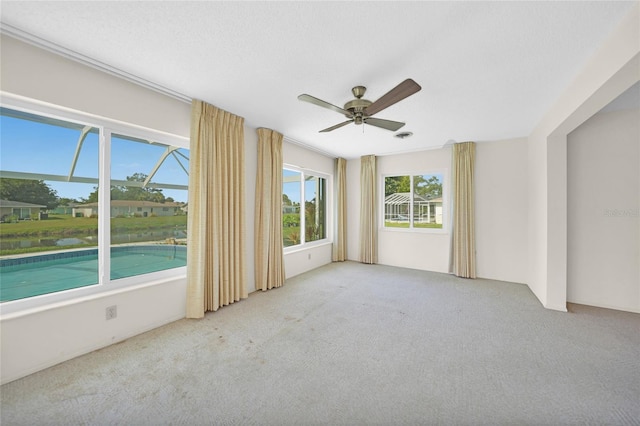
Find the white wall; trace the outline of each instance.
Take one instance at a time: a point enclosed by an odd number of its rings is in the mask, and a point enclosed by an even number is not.
[[[117,77],[64,58],[55,54],[7,36],[0,36],[2,62],[1,66],[0,83],[1,90],[45,102],[112,119],[118,120],[185,137],[190,137],[190,104],[145,88]]]
[[[526,138],[491,142],[484,142],[476,144],[476,247],[477,275],[480,277],[520,283],[525,283],[527,278],[527,227],[528,211],[526,190],[527,186],[527,142]]]
[[[640,262],[640,117],[640,109],[627,110],[596,114],[568,135],[568,241],[567,300],[571,302],[635,312],[640,312],[640,272],[637,267]]]
[[[550,108],[528,138],[528,194],[529,216],[528,222],[529,266],[527,284],[545,307],[566,312],[567,242],[567,155],[566,138],[569,133],[640,79],[640,7],[636,5],[596,52],[554,104]]]
[[[0,325],[2,342],[1,347],[1,382],[5,383],[92,351],[177,320],[184,318],[186,314],[186,284],[184,279],[175,279],[158,283],[152,283],[69,303],[62,303],[29,312],[1,316]],[[105,308],[117,305],[117,318],[108,321],[105,318]]]
[[[361,194],[360,187],[360,166],[361,162],[358,157],[357,159],[347,159],[346,184],[347,201],[346,216],[347,250],[346,259],[351,260],[358,261],[359,257],[359,245],[360,205],[360,198]]]
[[[0,367],[0,382],[5,383],[23,376],[182,318],[186,315],[186,276],[102,294],[92,297],[21,313],[0,316],[0,332],[2,337]],[[44,102],[181,136],[190,137],[190,104],[102,72],[3,35],[0,60],[1,89],[5,92]],[[250,292],[255,290],[254,257],[254,240],[255,191],[257,163],[257,129],[245,126],[245,169],[246,267],[247,287]],[[326,244],[284,256],[287,276],[292,276],[331,262],[331,245]],[[330,174],[333,174],[333,160],[329,158],[287,143],[284,152],[285,162]],[[118,305],[118,318],[106,322],[105,307]]]
[[[522,283],[526,280],[527,243],[526,226],[527,220],[526,189],[526,139],[476,143],[476,228],[477,272],[479,277]],[[446,232],[436,233],[407,232],[380,228],[378,236],[379,263],[389,265],[448,273],[450,250],[450,211],[445,210]],[[386,174],[422,172],[433,170],[445,170],[447,185],[450,181],[451,165],[451,148],[377,157],[378,185],[382,191],[382,176]],[[347,189],[348,257],[352,260],[358,260],[359,216],[360,191],[359,186],[360,159],[354,159],[347,162]]]
[[[449,197],[446,188],[450,176],[451,154],[451,148],[377,157],[378,217],[379,224],[378,239],[378,263],[385,265],[389,265],[447,273],[449,268],[450,226],[450,214],[448,206]],[[416,174],[437,171],[443,172],[445,184],[445,189],[443,195],[443,211],[444,231],[428,232],[414,232],[405,230],[385,229],[382,225],[381,217],[382,213],[383,183],[383,175],[406,174]]]

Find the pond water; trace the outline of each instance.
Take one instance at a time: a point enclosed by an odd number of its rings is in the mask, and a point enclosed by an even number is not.
[[[30,238],[6,239],[0,240],[0,250],[6,250],[22,248],[41,247],[61,247],[85,244],[89,246],[93,246],[97,245],[97,236],[84,236],[82,237],[48,238]],[[124,234],[111,234],[111,244],[132,243],[154,241],[162,241],[170,238],[183,239],[187,237],[185,230],[160,230],[148,232],[140,232]]]

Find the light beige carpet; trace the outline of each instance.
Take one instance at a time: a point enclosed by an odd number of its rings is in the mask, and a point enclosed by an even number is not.
[[[640,424],[640,315],[575,305],[569,314],[545,310],[524,285],[484,280],[465,280],[443,274],[350,262],[329,265],[289,280],[283,288],[253,294],[246,300],[209,314],[202,320],[182,320],[2,386],[1,425],[73,425],[254,424],[258,425],[347,424],[439,424],[624,425]]]

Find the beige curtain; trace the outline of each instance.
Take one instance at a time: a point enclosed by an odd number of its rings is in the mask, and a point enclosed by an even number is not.
[[[282,286],[285,280],[283,255],[282,218],[282,196],[283,184],[282,180],[283,166],[282,147],[283,135],[270,129],[262,128],[257,130],[258,136],[258,163],[255,200],[256,209],[255,222],[255,260],[256,288],[265,291],[272,288]]]
[[[347,161],[343,158],[337,158],[335,162],[335,170],[336,182],[335,186],[336,190],[336,227],[332,259],[334,262],[339,261],[345,261],[347,258],[346,222],[346,167]]]
[[[359,258],[360,262],[371,264],[377,263],[377,234],[376,211],[376,157],[373,155],[361,156],[361,162],[360,183],[361,189],[360,212],[360,249]]]
[[[472,141],[453,145],[453,218],[452,271],[455,275],[466,278],[476,278],[475,228],[474,181],[475,145]]]
[[[187,298],[187,318],[202,318],[206,311],[212,311],[246,297],[244,245],[245,232],[244,211],[244,119],[195,99],[192,103],[191,125],[188,222]]]

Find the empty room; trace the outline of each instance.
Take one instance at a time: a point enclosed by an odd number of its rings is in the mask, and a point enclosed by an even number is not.
[[[314,424],[421,424],[640,425],[640,1],[544,2],[469,2],[3,1],[0,10],[0,420],[3,425]]]

